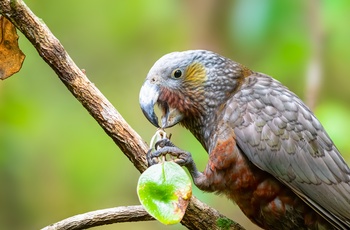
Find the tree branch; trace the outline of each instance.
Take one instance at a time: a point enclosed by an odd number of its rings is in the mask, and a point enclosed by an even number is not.
[[[11,21],[27,38],[31,42],[45,62],[54,70],[59,78],[73,95],[86,109],[90,114],[119,147],[139,171],[142,172],[147,168],[145,157],[148,146],[141,138],[128,124],[113,106],[96,87],[76,65],[55,36],[51,32],[47,26],[32,13],[22,0],[0,0],[0,13]],[[229,220],[217,211],[202,203],[193,196],[191,202],[181,223],[190,229],[223,229],[217,224],[217,220]],[[47,229],[83,229],[95,226],[119,222],[118,219],[122,214],[121,208],[96,211],[69,218],[63,221],[47,227]],[[232,221],[230,228],[235,229],[244,229]],[[76,226],[78,227],[73,228],[63,226]],[[139,214],[136,212],[132,214],[136,216]],[[134,207],[130,207],[126,209],[131,209]],[[112,216],[111,212],[115,212]],[[79,222],[79,227],[76,223]]]
[[[74,216],[68,218],[46,227],[41,230],[70,230],[85,229],[93,227],[98,226],[116,223],[129,222],[145,221],[154,220],[154,218],[149,215],[141,205],[136,206],[132,206],[112,208],[94,211]]]
[[[317,101],[319,97],[320,87],[321,89],[323,75],[322,62],[323,51],[324,29],[322,24],[321,13],[321,2],[317,0],[306,1],[306,11],[308,18],[308,22],[310,41],[311,53],[308,62],[306,77],[306,96],[305,94],[306,103],[311,109],[313,111],[317,105]]]

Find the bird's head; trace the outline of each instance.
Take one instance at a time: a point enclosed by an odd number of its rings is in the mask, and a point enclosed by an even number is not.
[[[161,123],[162,128],[170,127],[180,122],[185,125],[193,119],[204,118],[209,114],[217,110],[223,102],[235,92],[242,82],[245,76],[251,71],[239,64],[210,51],[200,50],[189,50],[189,51],[169,53],[159,59],[150,70],[140,92],[139,100],[142,111],[147,118],[154,126],[159,127],[158,119],[154,111],[154,105],[158,104],[162,112]]]

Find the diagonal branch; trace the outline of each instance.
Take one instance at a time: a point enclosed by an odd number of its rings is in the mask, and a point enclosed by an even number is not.
[[[104,96],[93,83],[91,83],[82,70],[78,68],[55,36],[51,32],[47,26],[32,13],[22,0],[0,0],[0,13],[11,21],[27,38],[31,42],[45,62],[54,70],[59,78],[73,95],[86,109],[90,114],[119,147],[139,171],[142,172],[147,168],[146,163],[145,156],[148,146],[141,138],[128,124],[108,100]],[[191,202],[182,221],[183,225],[190,229],[220,229],[217,223],[218,219],[227,219],[217,211],[202,203],[193,196]],[[82,229],[92,227],[83,223],[87,222],[85,218],[90,218],[88,214],[82,214],[80,227],[74,229]],[[109,221],[101,221],[94,226],[117,222],[106,218]],[[244,229],[232,221],[231,229]],[[58,227],[54,229],[71,229]],[[75,221],[74,217],[68,220]]]

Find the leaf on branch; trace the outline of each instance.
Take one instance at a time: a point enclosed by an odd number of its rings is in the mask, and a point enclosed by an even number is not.
[[[4,17],[0,15],[0,79],[3,80],[18,72],[21,69],[25,56],[19,48],[18,43],[18,37],[15,26],[8,20]]]
[[[192,194],[191,181],[185,171],[177,164],[173,162],[168,162],[166,161],[159,164],[154,165],[149,168],[140,176],[137,189],[138,195],[141,203],[149,214],[165,225],[180,223],[184,215]]]

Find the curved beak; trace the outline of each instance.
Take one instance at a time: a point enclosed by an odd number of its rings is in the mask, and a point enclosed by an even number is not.
[[[140,92],[139,97],[139,101],[141,109],[143,113],[146,117],[155,127],[159,128],[158,119],[154,111],[154,106],[158,100],[159,94],[160,89],[158,85],[154,84],[150,84],[152,83],[147,79],[142,86]]]
[[[157,102],[162,112],[161,123],[161,128],[168,128],[173,126],[180,122],[184,117],[182,113],[178,110],[169,106],[166,102],[160,102],[158,101],[160,93],[160,88],[158,84],[151,83],[147,78],[146,80],[141,88],[139,96],[139,100],[140,106],[143,112],[146,117],[154,126],[158,128],[160,127],[158,123],[158,118],[154,111],[154,107]]]

